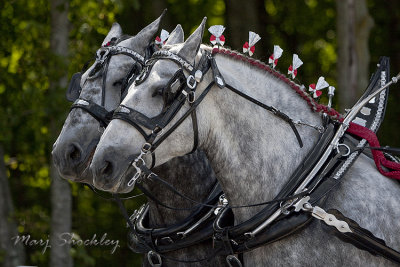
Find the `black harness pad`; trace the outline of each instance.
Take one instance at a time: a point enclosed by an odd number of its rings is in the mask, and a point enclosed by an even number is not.
[[[82,75],[81,72],[76,72],[78,73],[73,74],[71,78],[71,80],[68,86],[68,88],[66,94],[66,99],[71,102],[73,102],[77,99],[78,99],[82,89],[80,85]]]

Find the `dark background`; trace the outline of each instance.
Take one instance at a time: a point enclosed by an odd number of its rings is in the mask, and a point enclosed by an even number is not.
[[[398,1],[324,0],[310,0],[288,1],[264,0],[235,1],[225,0],[169,0],[165,1],[131,0],[82,0],[57,1],[56,10],[68,12],[68,22],[63,27],[69,30],[67,56],[61,56],[54,51],[51,41],[53,35],[51,16],[56,1],[47,0],[0,1],[0,214],[11,230],[0,232],[0,262],[6,262],[14,246],[6,245],[9,233],[29,234],[35,239],[47,239],[52,226],[51,182],[53,178],[51,167],[51,148],[69,111],[70,104],[65,99],[65,83],[57,81],[68,80],[73,73],[79,71],[84,63],[94,55],[114,21],[120,22],[125,33],[133,35],[160,15],[164,7],[169,9],[162,26],[170,32],[177,23],[181,24],[187,37],[197,26],[204,16],[208,16],[207,25],[225,24],[226,46],[239,50],[247,39],[249,29],[256,32],[263,38],[256,45],[254,57],[266,61],[273,51],[273,44],[278,44],[285,50],[277,68],[285,74],[291,62],[293,53],[297,53],[305,64],[299,69],[298,80],[306,85],[316,82],[319,76],[324,76],[329,83],[337,88],[333,107],[341,111],[350,106],[342,106],[337,95],[344,96],[354,88],[339,88],[340,81],[339,70],[346,67],[348,59],[340,60],[339,48],[343,46],[343,38],[338,38],[338,28],[347,29],[348,24],[339,18],[337,2],[355,3],[353,12],[359,12],[358,5],[363,3],[368,9],[354,25],[355,32],[367,29],[367,36],[356,36],[356,43],[363,42],[368,45],[365,51],[354,50],[362,65],[367,67],[368,76],[374,71],[379,55],[391,56],[392,75],[400,71],[400,5]],[[141,257],[129,251],[126,245],[127,227],[115,204],[99,198],[86,188],[78,184],[70,183],[72,198],[72,210],[65,206],[65,213],[71,212],[72,231],[84,239],[90,239],[95,233],[98,237],[106,232],[109,239],[120,240],[121,247],[112,255],[109,247],[83,247],[73,246],[70,252],[75,266],[139,266]],[[385,121],[379,133],[382,145],[400,146],[400,89],[398,85],[392,87]],[[50,261],[50,250],[41,255],[41,247],[25,247],[25,252],[19,252],[19,259],[29,265],[48,266]],[[131,211],[142,203],[144,199],[126,202]],[[204,43],[208,43],[210,34],[205,32]],[[357,81],[365,83],[369,77],[361,77]],[[327,103],[327,98],[323,97],[320,102]],[[354,103],[357,99],[345,97]]]

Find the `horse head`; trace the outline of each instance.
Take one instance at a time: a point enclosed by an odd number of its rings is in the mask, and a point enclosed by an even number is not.
[[[58,138],[53,146],[52,152],[55,165],[62,177],[75,181],[81,182],[92,183],[92,177],[89,171],[88,167],[95,148],[108,122],[109,113],[118,106],[126,92],[129,79],[134,79],[141,71],[147,53],[152,48],[150,44],[159,27],[160,21],[164,14],[140,31],[136,36],[130,37],[123,35],[121,27],[115,22],[104,40],[101,48],[97,51],[95,63],[82,74],[75,74],[68,89],[67,100],[75,101]]]
[[[135,173],[131,166],[132,161],[140,154],[143,144],[148,141],[148,137],[154,129],[153,126],[160,126],[162,118],[180,95],[187,82],[186,77],[192,74],[186,68],[183,72],[180,64],[170,60],[162,60],[154,62],[155,58],[150,58],[141,74],[129,90],[128,94],[116,111],[118,114],[129,110],[130,118],[113,119],[105,131],[96,150],[91,166],[94,176],[95,185],[100,186],[99,189],[117,192],[128,191],[133,188],[127,185],[130,179]],[[193,147],[193,131],[190,120],[185,121],[155,152],[156,162],[154,166],[158,166],[177,156],[182,156],[190,152]],[[198,53],[203,35],[206,18],[196,30],[184,43],[167,42],[159,52],[168,52],[179,56],[187,66],[192,66],[199,57]],[[167,130],[180,116],[189,107],[189,103],[185,103],[181,110],[177,110],[177,114],[162,132]],[[146,155],[143,159],[149,167],[152,161],[150,155]],[[128,123],[129,120],[143,120],[140,122],[134,123],[135,127]],[[163,136],[160,131],[158,138]]]

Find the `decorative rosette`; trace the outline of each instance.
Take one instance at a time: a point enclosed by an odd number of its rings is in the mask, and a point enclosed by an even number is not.
[[[211,44],[215,45],[219,45],[223,46],[225,42],[225,37],[221,34],[224,32],[225,28],[223,25],[212,25],[208,30],[211,34],[210,40]]]
[[[300,59],[297,54],[293,54],[293,60],[292,65],[290,65],[288,69],[288,73],[292,78],[293,80],[297,75],[297,70],[303,63]]]
[[[261,38],[258,34],[251,31],[249,31],[249,42],[245,42],[245,43],[243,46],[243,53],[247,53],[247,51],[249,55],[252,56],[255,50],[255,45]]]
[[[321,76],[322,77],[319,77],[317,84],[310,84],[309,87],[309,91],[313,93],[313,97],[315,98],[319,97],[322,93],[321,90],[328,87],[329,85],[325,80],[325,78]]]
[[[282,55],[283,51],[280,47],[279,45],[274,45],[274,50],[273,54],[269,57],[269,64],[272,64],[272,68],[275,68],[278,62],[278,60]]]
[[[169,32],[163,29],[162,29],[159,37],[158,35],[155,40],[155,44],[160,46],[161,48],[164,45],[169,36]]]

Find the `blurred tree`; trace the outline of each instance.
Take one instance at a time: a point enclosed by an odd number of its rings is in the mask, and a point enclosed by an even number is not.
[[[18,236],[17,227],[14,218],[14,208],[10,191],[6,169],[4,162],[3,148],[0,145],[0,195],[2,199],[0,203],[0,262],[3,267],[13,267],[25,264],[25,254],[24,249],[21,243],[14,244],[14,238]]]
[[[369,68],[370,54],[368,44],[370,32],[374,24],[372,17],[369,15],[366,0],[336,0],[337,10],[337,22],[338,44],[338,58],[337,65],[339,96],[341,110],[352,107],[364,91],[368,84],[369,78]]]
[[[69,183],[61,178],[53,164],[51,158],[50,161],[51,193],[51,226],[50,243],[51,247],[50,254],[50,266],[69,267],[73,267],[73,261],[70,254],[71,244],[60,245],[60,236],[64,233],[71,233],[71,228],[72,216],[71,212],[72,200],[71,191]],[[50,48],[54,56],[60,66],[66,66],[68,57],[69,24],[68,21],[68,0],[51,0],[50,4],[51,22]],[[49,86],[49,91],[58,91],[59,88],[66,88],[68,79],[66,71],[59,74],[61,75],[50,77]],[[54,118],[50,118],[50,127],[52,135],[50,139],[54,139],[57,128]]]

